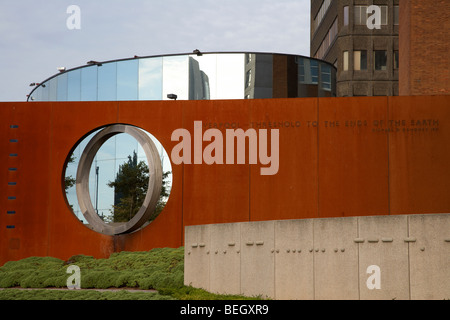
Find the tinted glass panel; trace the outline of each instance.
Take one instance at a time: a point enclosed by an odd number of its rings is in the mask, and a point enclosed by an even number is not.
[[[331,66],[325,64],[321,64],[321,81],[322,89],[327,90],[331,90]]]
[[[65,101],[67,100],[68,92],[68,74],[66,73],[63,74],[57,77],[58,84],[57,87],[57,100],[60,101]]]
[[[190,88],[190,94],[195,96],[200,99],[216,99],[217,95],[217,63],[218,55],[213,54],[211,55],[201,55],[203,56],[191,55],[190,58],[190,82],[195,86]]]
[[[49,98],[48,96],[49,101],[56,101],[57,97],[57,77],[46,82],[47,88],[48,86],[49,94]]]
[[[80,101],[81,99],[81,69],[79,69],[68,72],[68,101]]]
[[[133,59],[135,60],[121,61],[117,62],[117,100],[138,100],[138,63],[139,63],[137,59]]]
[[[139,100],[162,100],[162,58],[158,57],[159,58],[153,58],[141,59],[139,63]]]
[[[117,63],[107,63],[98,68],[98,100],[102,101],[115,100],[117,99]]]
[[[81,100],[84,101],[96,101],[97,99],[97,69],[100,67],[94,66],[90,67],[86,67],[81,69]]]
[[[311,75],[311,81],[312,83],[317,84],[318,82],[319,70],[318,65],[318,61],[314,60],[312,60],[310,61]]]

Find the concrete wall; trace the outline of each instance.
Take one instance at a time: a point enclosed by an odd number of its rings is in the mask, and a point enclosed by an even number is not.
[[[249,296],[259,295],[275,299],[325,300],[330,299],[370,300],[381,299],[450,299],[450,214],[375,216],[267,221],[189,226],[185,228],[185,284],[224,294],[243,294]]]

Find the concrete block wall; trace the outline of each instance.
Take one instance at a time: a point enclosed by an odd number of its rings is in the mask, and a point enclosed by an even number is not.
[[[410,299],[450,299],[450,214],[375,216],[248,222],[191,226],[185,227],[185,284],[205,289],[211,292],[226,294],[243,294],[249,296],[261,296],[276,299],[326,300],[331,299],[371,300]]]

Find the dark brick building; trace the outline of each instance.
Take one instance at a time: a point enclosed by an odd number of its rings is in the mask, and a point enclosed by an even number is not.
[[[311,43],[310,50],[311,56],[320,59],[333,63],[337,68],[337,96],[378,96],[399,95],[399,31],[400,19],[399,0],[311,0]],[[380,20],[373,20],[373,12],[367,13],[367,8],[372,5],[379,7]],[[379,28],[374,28],[373,23],[368,27],[368,21],[379,23]]]

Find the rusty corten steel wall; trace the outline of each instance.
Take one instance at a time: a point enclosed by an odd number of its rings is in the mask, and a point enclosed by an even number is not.
[[[52,256],[64,259],[76,254],[85,254],[100,258],[121,250],[134,251],[149,250],[156,247],[178,247],[183,245],[184,227],[188,225],[269,220],[400,214],[450,213],[450,148],[450,96],[407,96],[401,97],[320,98],[201,101],[76,102],[0,103],[0,264],[30,256]],[[194,121],[202,121],[203,129],[218,127],[224,134],[227,127],[263,129],[279,129],[279,172],[275,175],[260,175],[261,164],[201,164],[172,165],[173,180],[170,198],[164,210],[157,219],[144,229],[128,235],[108,236],[97,233],[82,225],[67,206],[63,189],[63,170],[66,159],[74,145],[85,135],[95,129],[109,124],[120,123],[135,125],[151,133],[162,143],[169,155],[178,141],[170,141],[174,129],[187,128],[194,137]]]

